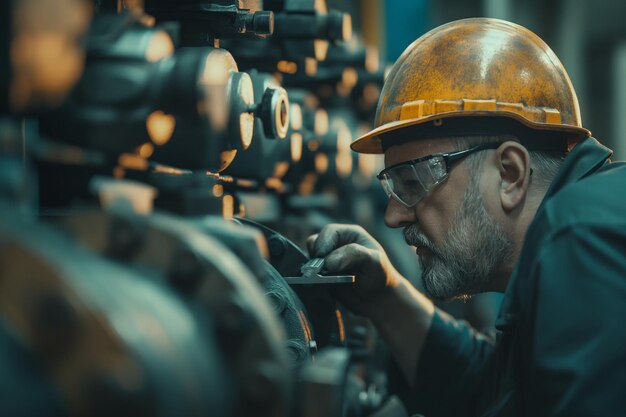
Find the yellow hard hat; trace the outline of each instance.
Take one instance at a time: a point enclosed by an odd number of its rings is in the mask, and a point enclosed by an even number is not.
[[[378,102],[374,129],[351,144],[352,150],[363,153],[383,153],[382,138],[387,146],[398,140],[448,136],[461,136],[504,133],[515,134],[522,140],[532,141],[538,148],[561,144],[572,145],[590,136],[590,131],[582,127],[578,101],[569,77],[554,52],[536,35],[527,29],[511,22],[489,18],[471,18],[448,23],[432,30],[412,43],[396,61],[386,80]]]

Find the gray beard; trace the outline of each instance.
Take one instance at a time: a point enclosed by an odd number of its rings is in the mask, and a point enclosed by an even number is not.
[[[485,290],[493,279],[497,270],[510,260],[513,254],[513,243],[500,226],[487,212],[476,179],[471,179],[464,196],[463,204],[455,216],[441,248],[436,247],[426,236],[421,233],[415,224],[404,228],[404,240],[411,246],[423,246],[429,249],[431,253],[420,258],[422,267],[422,279],[425,292],[434,299],[447,300],[458,298],[467,298]]]

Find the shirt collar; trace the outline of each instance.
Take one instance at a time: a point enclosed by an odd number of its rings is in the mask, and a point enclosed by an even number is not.
[[[568,184],[576,182],[594,172],[607,162],[614,152],[600,143],[594,138],[591,137],[576,145],[567,156],[545,195],[542,203],[538,210],[541,210],[543,203]]]

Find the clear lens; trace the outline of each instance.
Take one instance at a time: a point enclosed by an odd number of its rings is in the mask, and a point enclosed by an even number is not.
[[[401,165],[387,172],[392,184],[392,193],[396,198],[398,200],[407,206],[412,206],[422,199],[425,194],[424,186],[418,175],[417,171],[413,165]]]
[[[381,185],[389,197],[393,197],[407,207],[412,207],[428,195],[429,192],[446,177],[447,171],[444,159],[438,155],[428,160],[411,165],[400,165],[384,173],[381,178]]]

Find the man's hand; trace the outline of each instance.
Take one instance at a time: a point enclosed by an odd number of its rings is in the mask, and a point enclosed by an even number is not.
[[[354,312],[370,318],[388,344],[410,385],[414,383],[417,361],[434,315],[434,305],[420,293],[394,268],[380,244],[361,227],[353,225],[330,224],[323,228],[319,234],[310,236],[307,241],[310,256],[325,258],[325,268],[324,275],[341,274],[356,275],[356,284],[335,290],[334,294],[340,301]]]
[[[319,234],[310,236],[307,241],[310,256],[324,258],[324,275],[343,274],[356,275],[356,282],[354,286],[337,291],[336,295],[345,305],[356,313],[371,317],[376,311],[377,302],[390,295],[388,289],[397,287],[402,278],[392,265],[380,244],[360,226],[354,225],[331,224],[324,227]]]

